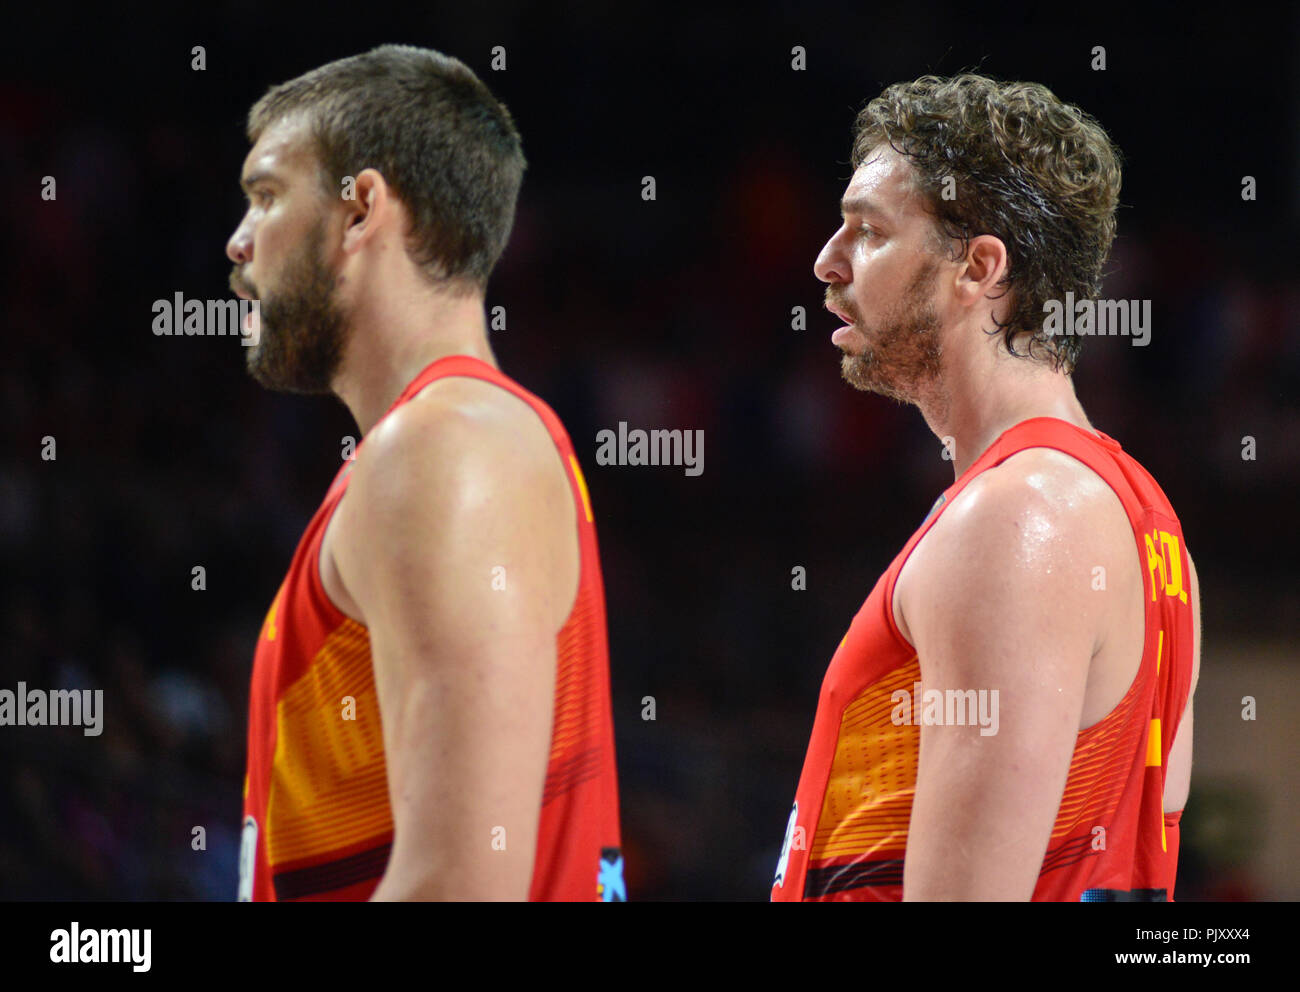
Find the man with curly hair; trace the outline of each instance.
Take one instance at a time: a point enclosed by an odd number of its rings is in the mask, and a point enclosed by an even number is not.
[[[1118,153],[1099,124],[1037,83],[1001,82],[970,73],[894,84],[866,106],[858,118],[841,223],[816,260],[815,273],[826,285],[826,307],[844,323],[833,335],[848,383],[918,407],[957,475],[873,589],[839,645],[827,672],[772,892],[773,900],[1172,900],[1177,860],[1179,818],[1188,793],[1192,742],[1192,698],[1199,670],[1199,583],[1176,515],[1157,483],[1114,439],[1092,427],[1071,382],[1082,338],[1045,327],[1044,314],[1068,300],[1094,301],[1114,234],[1121,173]]]

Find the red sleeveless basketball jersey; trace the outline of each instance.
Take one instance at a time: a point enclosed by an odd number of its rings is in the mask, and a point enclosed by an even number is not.
[[[328,523],[345,492],[350,474],[345,462],[303,534],[288,571],[266,617],[256,647],[252,676],[239,900],[362,900],[370,898],[385,870],[394,836],[368,629],[341,613],[328,598],[319,575],[320,546]],[[455,376],[478,378],[504,388],[528,404],[545,424],[568,472],[581,551],[579,590],[572,610],[558,636],[552,736],[529,898],[533,900],[625,901],[623,878],[603,585],[592,513],[585,481],[564,426],[547,404],[486,363],[458,354],[431,363],[400,393],[386,417],[436,379]],[[344,697],[353,700],[355,719],[343,719]]]
[[[1114,441],[1053,418],[1033,418],[1008,430],[948,488],[872,590],[836,651],[827,672],[772,891],[773,901],[901,901],[903,869],[918,764],[920,720],[895,720],[897,703],[921,681],[919,657],[895,626],[892,598],[897,577],[912,551],[954,498],[980,473],[1027,447],[1046,447],[1066,452],[1096,472],[1117,494],[1129,518],[1144,578],[1146,640],[1138,673],[1122,701],[1102,720],[1078,734],[1064,790],[1033,896],[1033,900],[1115,901],[1172,899],[1178,850],[1178,813],[1163,814],[1163,795],[1169,751],[1187,702],[1193,670],[1193,620],[1189,594],[1189,568],[1180,524],[1164,493],[1148,473]]]

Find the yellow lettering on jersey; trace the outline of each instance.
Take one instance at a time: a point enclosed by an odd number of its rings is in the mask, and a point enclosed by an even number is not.
[[[1151,576],[1151,597],[1153,601],[1157,599],[1157,590],[1165,585],[1165,570],[1163,557],[1157,549],[1156,545],[1150,534],[1143,534],[1146,551],[1148,568]]]
[[[1162,556],[1165,560],[1168,577],[1165,589],[1167,595],[1181,598],[1186,603],[1186,596],[1182,587],[1182,576],[1180,543],[1177,536],[1160,530],[1159,534],[1162,547]]]
[[[594,521],[587,484],[575,456],[571,454],[569,458],[571,466],[582,496],[586,518],[589,523]]]
[[[1143,535],[1149,572],[1151,579],[1151,597],[1153,601],[1157,600],[1160,589],[1169,596],[1178,598],[1185,605],[1188,601],[1188,592],[1183,586],[1182,554],[1179,536],[1155,528],[1151,533]]]
[[[1146,767],[1160,767],[1162,763],[1161,732],[1161,722],[1159,718],[1151,719],[1148,741],[1146,763]]]

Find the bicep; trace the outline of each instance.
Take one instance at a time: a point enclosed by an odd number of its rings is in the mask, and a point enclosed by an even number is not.
[[[1095,639],[1100,599],[1087,600],[1087,571],[1075,567],[1077,533],[1041,507],[986,507],[954,522],[944,535],[945,552],[929,556],[907,611],[920,660],[924,691],[939,690],[945,699],[944,723],[922,725],[918,772],[904,873],[904,898],[1027,899],[1031,897],[1063,792],[1075,743]],[[949,690],[970,699],[970,691],[986,700],[987,726],[955,722],[945,706]]]
[[[969,694],[970,689],[989,700],[982,712],[991,716],[988,726],[954,724],[922,725],[918,773],[905,869],[905,891],[908,898],[1027,899],[1032,895],[1068,775],[1083,699],[1088,657],[1082,641],[1075,650],[1060,640],[1040,651],[1008,652],[994,660],[992,641],[972,638],[964,646],[922,648],[924,689]],[[1019,676],[1007,670],[1006,664],[1023,666]]]

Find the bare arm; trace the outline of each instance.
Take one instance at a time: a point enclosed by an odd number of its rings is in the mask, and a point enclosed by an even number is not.
[[[562,470],[539,421],[521,430],[518,415],[501,414],[499,402],[469,409],[446,398],[494,387],[459,383],[413,401],[371,433],[348,488],[349,513],[335,552],[339,575],[364,616],[370,635],[394,826],[394,849],[374,899],[527,899],[532,875],[541,800],[550,744],[558,622],[572,589],[562,581],[565,541],[574,542],[572,502]]]
[[[1024,900],[1032,897],[1067,778],[1106,597],[1088,596],[1086,577],[1096,557],[1095,535],[1113,509],[1094,486],[1083,490],[1066,480],[1074,502],[1053,498],[1051,484],[1036,489],[1012,472],[989,473],[970,487],[931,532],[938,539],[922,561],[905,608],[908,629],[920,659],[924,690],[971,689],[997,693],[997,733],[982,734],[979,725],[922,726],[918,774],[904,869],[905,900]]]

